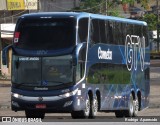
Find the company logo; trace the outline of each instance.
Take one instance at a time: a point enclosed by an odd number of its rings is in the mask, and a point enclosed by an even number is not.
[[[134,35],[128,35],[126,36],[125,47],[125,55],[127,68],[129,71],[133,70],[137,70],[138,59],[140,61],[141,69],[142,72],[144,69],[144,65],[145,61],[144,63],[145,55],[145,39],[144,35],[143,37],[141,37]]]
[[[99,47],[98,50],[98,57],[99,59],[112,60],[112,50],[111,52],[109,48],[107,51],[101,49],[101,47]]]
[[[43,88],[35,87],[34,90],[48,90],[48,88],[44,87]]]
[[[43,101],[43,98],[41,97],[38,98],[39,101]]]
[[[37,53],[37,55],[45,55],[49,52],[46,50],[38,50]]]

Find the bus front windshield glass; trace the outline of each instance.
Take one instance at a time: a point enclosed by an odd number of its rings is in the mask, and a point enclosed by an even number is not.
[[[16,47],[24,49],[33,50],[50,50],[63,49],[71,47],[75,45],[75,38],[76,22],[74,18],[62,18],[58,19],[56,18],[52,19],[52,18],[50,19],[27,19],[23,20],[23,18],[18,25],[18,26],[16,30],[19,34],[19,39],[17,44],[16,42]]]
[[[31,57],[17,56],[13,55],[12,72],[12,80],[13,84],[17,85],[30,86],[55,86],[71,84],[73,81],[73,76],[72,61],[72,57],[71,55],[67,55],[54,57]]]

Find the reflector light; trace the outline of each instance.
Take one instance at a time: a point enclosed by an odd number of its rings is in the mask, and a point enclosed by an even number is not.
[[[20,34],[20,32],[15,32],[14,37],[14,43],[18,43],[19,38]]]
[[[15,32],[14,38],[19,38],[20,34],[20,32]]]

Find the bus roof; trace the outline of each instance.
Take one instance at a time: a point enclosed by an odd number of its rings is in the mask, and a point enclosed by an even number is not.
[[[69,17],[76,18],[89,17],[99,19],[104,19],[106,20],[119,22],[132,24],[141,25],[147,26],[147,23],[143,21],[141,21],[130,19],[122,18],[118,17],[108,16],[97,14],[88,13],[84,12],[38,12],[40,13],[35,13],[25,14],[20,17],[22,18],[26,17],[24,18],[49,18],[56,17],[63,18],[61,17],[65,18]]]

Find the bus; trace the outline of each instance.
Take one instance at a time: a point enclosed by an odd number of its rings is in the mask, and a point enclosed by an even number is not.
[[[13,40],[13,44],[3,50],[3,63],[7,65],[7,60],[5,60],[8,49],[12,49],[12,69],[11,80],[12,84],[11,89],[11,107],[13,111],[19,111],[24,110],[27,118],[34,117],[44,118],[46,113],[71,113],[72,118],[95,118],[98,112],[114,112],[116,117],[130,117],[137,116],[138,112],[148,107],[149,102],[150,84],[150,54],[148,32],[146,22],[96,14],[81,12],[46,12],[42,13],[34,13],[22,15],[17,21]]]

